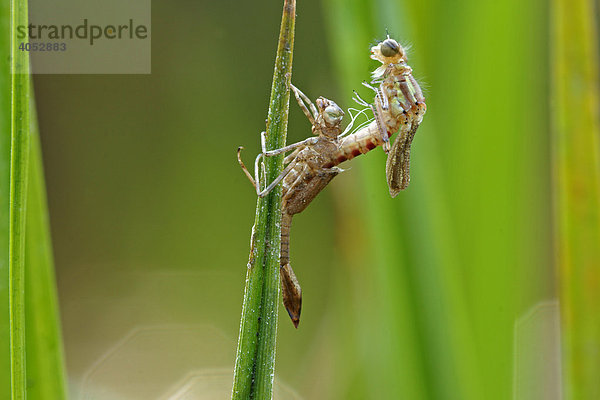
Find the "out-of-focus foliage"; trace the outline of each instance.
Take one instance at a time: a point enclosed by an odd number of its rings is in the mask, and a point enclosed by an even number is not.
[[[580,0],[572,2],[557,0],[553,3],[552,24],[552,59],[553,69],[552,80],[557,83],[552,90],[554,190],[556,204],[554,216],[556,223],[556,251],[560,282],[565,381],[566,399],[586,399],[600,396],[600,383],[597,378],[600,373],[600,255],[600,145],[598,31],[597,4],[592,1]]]
[[[462,1],[456,4],[438,1],[412,2],[326,2],[331,41],[344,48],[335,59],[345,93],[356,87],[377,64],[367,61],[369,39],[385,37],[385,30],[403,43],[410,44],[409,63],[425,86],[428,111],[413,143],[411,186],[395,200],[388,199],[383,180],[383,156],[364,159],[363,182],[340,194],[340,203],[359,187],[367,188],[364,199],[350,215],[365,217],[366,233],[361,241],[366,251],[360,254],[359,264],[371,266],[355,283],[356,302],[365,295],[360,290],[368,282],[372,287],[372,302],[358,313],[351,310],[347,320],[362,333],[352,347],[361,349],[362,363],[357,363],[355,373],[368,378],[360,381],[363,393],[378,393],[373,398],[506,399],[512,395],[516,353],[514,349],[516,319],[539,301],[552,298],[553,266],[548,254],[550,250],[547,67],[547,28],[544,2],[492,2]],[[363,48],[358,53],[354,43],[361,43]],[[369,323],[359,323],[367,314]]]
[[[0,215],[0,305],[0,342],[2,346],[0,353],[0,398],[23,399],[63,399],[66,395],[61,335],[51,247],[41,153],[29,71],[29,53],[19,50],[21,42],[12,32],[16,32],[16,26],[28,24],[28,4],[26,0],[11,1],[3,1],[0,11],[0,57],[1,61],[0,88],[0,194],[3,206]]]
[[[35,109],[32,109],[30,164],[27,206],[25,252],[26,261],[25,282],[25,308],[26,328],[25,335],[26,349],[27,399],[38,400],[66,398],[66,383],[62,335],[58,307],[52,247],[45,190],[39,134],[37,127]]]

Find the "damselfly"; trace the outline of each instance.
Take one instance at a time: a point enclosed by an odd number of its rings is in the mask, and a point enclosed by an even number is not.
[[[364,85],[375,91],[374,105],[368,104],[356,94],[355,100],[360,104],[371,108],[375,117],[374,123],[379,133],[379,137],[388,156],[386,164],[386,175],[390,193],[393,198],[402,190],[408,186],[410,179],[409,173],[411,144],[417,129],[421,123],[426,110],[425,98],[419,85],[412,74],[412,68],[406,63],[406,52],[396,41],[389,37],[371,48],[371,58],[383,64],[373,72],[371,84],[363,82]],[[390,149],[389,139],[396,132],[400,132]],[[363,129],[372,130],[375,126],[369,126]],[[377,88],[371,85],[379,85]]]

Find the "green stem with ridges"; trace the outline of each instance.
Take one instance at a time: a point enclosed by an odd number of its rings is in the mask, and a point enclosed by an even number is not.
[[[0,137],[0,193],[6,194],[10,192],[10,145],[11,119],[10,111],[11,93],[10,88],[11,82],[10,47],[10,8],[8,0],[3,0],[0,9]],[[8,345],[10,341],[8,280],[9,276],[8,270],[9,216],[9,196],[3,194],[0,198],[0,343],[4,344],[0,348],[0,398],[10,398],[10,349]]]
[[[30,91],[29,56],[27,52],[20,51],[18,47],[20,42],[16,35],[16,27],[20,25],[27,26],[28,17],[27,10],[27,1],[19,0],[13,0],[10,5],[11,9],[11,131],[10,205],[9,212],[9,311],[10,333],[11,381],[11,391],[13,400],[26,398],[25,330],[25,295],[24,291],[25,261],[25,232],[30,132],[30,118],[29,111]]]
[[[234,376],[232,399],[271,399],[272,393],[276,347],[277,321],[279,298],[279,263],[281,208],[281,187],[279,186],[265,197],[258,198],[247,273]],[[296,5],[294,0],[285,0],[274,71],[274,75],[269,106],[266,136],[266,145],[268,150],[279,148],[285,145],[290,97],[289,86],[291,78]],[[272,182],[283,170],[283,156],[265,158],[267,182]]]

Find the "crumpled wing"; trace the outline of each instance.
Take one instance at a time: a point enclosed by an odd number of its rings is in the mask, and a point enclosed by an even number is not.
[[[391,197],[396,197],[400,191],[406,189],[410,180],[409,170],[410,166],[410,153],[412,141],[419,125],[415,120],[414,122],[402,126],[388,154],[386,165],[386,176]]]

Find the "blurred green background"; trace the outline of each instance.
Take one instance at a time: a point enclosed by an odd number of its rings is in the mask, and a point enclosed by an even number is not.
[[[382,1],[299,0],[292,82],[313,99],[321,95],[335,100],[342,108],[352,107],[352,90],[372,96],[361,84],[378,64],[369,59],[369,47],[388,34],[411,47],[408,60],[426,93],[428,111],[413,144],[411,183],[408,190],[391,200],[385,182],[385,157],[381,149],[355,159],[292,225],[291,260],[304,292],[302,322],[296,331],[281,308],[276,369],[276,399],[465,399],[558,398],[555,270],[551,229],[549,95],[550,87],[548,5],[545,1]],[[235,149],[243,144],[248,163],[259,150],[259,131],[264,130],[282,2],[153,1],[151,76],[34,76],[43,149],[70,392],[72,399],[228,398],[230,390],[255,201],[255,193],[235,161]],[[310,125],[294,102],[291,106],[288,143],[310,136]]]

